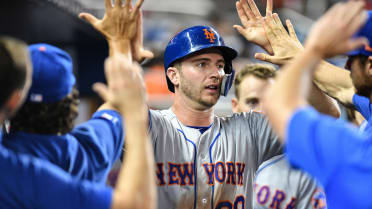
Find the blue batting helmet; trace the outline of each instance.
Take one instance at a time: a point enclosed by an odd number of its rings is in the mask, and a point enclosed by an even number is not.
[[[223,40],[216,30],[211,27],[207,26],[195,26],[186,29],[182,31],[172,38],[168,44],[165,51],[164,56],[164,62],[165,72],[167,72],[168,67],[170,67],[177,61],[193,53],[200,51],[204,49],[213,48],[217,48],[221,51],[223,56],[225,60],[225,68],[224,70],[226,75],[223,80],[221,88],[221,94],[226,96],[232,84],[234,76],[234,71],[232,65],[232,61],[237,55],[237,51],[225,45]],[[168,88],[171,92],[174,92],[174,86],[167,76],[166,76]]]

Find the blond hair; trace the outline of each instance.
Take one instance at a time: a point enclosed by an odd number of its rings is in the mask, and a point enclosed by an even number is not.
[[[246,76],[251,75],[255,77],[260,79],[267,80],[271,78],[275,78],[276,72],[275,68],[271,65],[265,64],[256,63],[254,64],[248,64],[243,67],[237,74],[235,78],[234,83],[235,94],[238,99],[239,99],[239,88],[241,83]]]

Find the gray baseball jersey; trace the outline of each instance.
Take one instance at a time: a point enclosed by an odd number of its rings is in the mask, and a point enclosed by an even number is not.
[[[245,113],[235,114],[229,117],[215,117],[213,123],[205,132],[201,133],[197,128],[183,126],[171,110],[150,111],[150,134],[153,142],[156,165],[156,169],[158,188],[158,209],[194,209],[198,208],[219,209],[251,208],[252,204],[253,180],[259,165],[266,160],[283,152],[281,146],[276,135],[265,117],[258,113]]]
[[[305,173],[297,169],[291,168],[283,154],[272,158],[262,164],[259,168],[256,174],[254,201],[254,209],[288,209],[292,208],[301,209],[326,209],[326,204],[325,195],[323,191],[311,177]]]

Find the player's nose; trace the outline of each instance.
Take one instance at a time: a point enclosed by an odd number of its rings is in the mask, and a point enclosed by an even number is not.
[[[219,68],[221,67],[215,66],[217,67],[214,67],[210,75],[210,77],[218,80],[222,80],[222,79],[225,74],[224,69]]]

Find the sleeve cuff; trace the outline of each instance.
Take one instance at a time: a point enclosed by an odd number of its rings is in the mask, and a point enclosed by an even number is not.
[[[122,118],[120,114],[120,113],[114,110],[102,110],[95,112],[92,117],[92,119],[102,119],[107,120],[115,124],[116,123],[120,122],[121,124]]]

